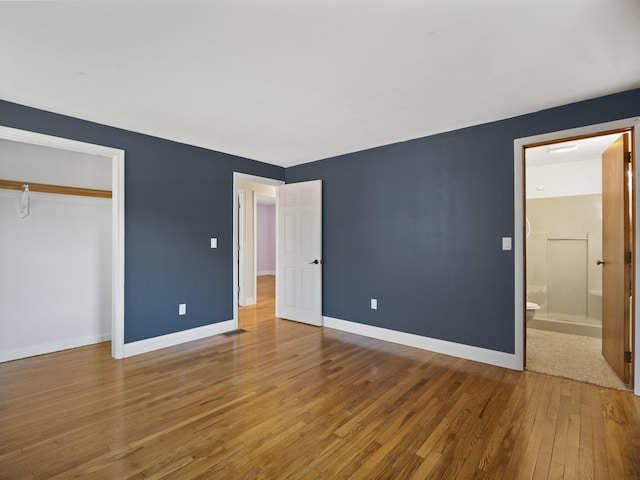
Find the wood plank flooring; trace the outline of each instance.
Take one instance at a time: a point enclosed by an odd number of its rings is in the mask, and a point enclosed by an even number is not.
[[[241,309],[241,327],[249,331],[229,338],[218,336],[118,361],[111,360],[109,343],[0,364],[0,479],[74,479],[258,479],[530,479],[640,479],[640,401],[631,394],[531,372],[517,372],[331,330],[273,318],[272,279],[261,277],[259,305]]]

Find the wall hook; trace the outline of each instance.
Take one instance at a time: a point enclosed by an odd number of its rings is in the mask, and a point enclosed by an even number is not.
[[[22,195],[20,199],[19,208],[19,215],[22,219],[29,215],[30,205],[30,199],[29,194],[30,192],[28,183],[22,186],[23,190]]]

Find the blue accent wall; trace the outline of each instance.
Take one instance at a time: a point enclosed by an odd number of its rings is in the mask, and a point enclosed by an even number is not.
[[[514,353],[514,251],[501,251],[501,236],[514,236],[514,139],[632,117],[640,115],[640,88],[618,94],[546,110],[535,113],[292,167],[286,170],[286,183],[323,179],[323,315],[331,317],[509,353]],[[378,298],[378,311],[370,310],[370,298]]]
[[[0,100],[0,125],[117,148],[125,150],[125,343],[228,320],[233,316],[232,188],[234,171],[294,182],[323,179],[323,315],[509,353],[514,353],[514,253],[501,251],[501,237],[514,235],[513,174],[513,139],[640,115],[640,89],[517,117],[283,169],[267,164],[6,102]],[[177,316],[177,304],[188,304],[188,316]],[[209,237],[219,238],[219,249],[209,249]],[[370,311],[369,298],[378,298],[378,311]]]
[[[126,343],[233,319],[233,171],[284,180],[284,169],[276,166],[52,113],[7,102],[0,101],[0,125],[121,149],[125,151],[125,339]],[[187,316],[177,316],[179,303],[187,303]],[[218,237],[218,249],[210,249],[210,237]]]

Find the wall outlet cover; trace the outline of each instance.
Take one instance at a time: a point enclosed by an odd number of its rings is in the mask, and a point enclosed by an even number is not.
[[[179,315],[186,315],[186,304],[179,304]]]

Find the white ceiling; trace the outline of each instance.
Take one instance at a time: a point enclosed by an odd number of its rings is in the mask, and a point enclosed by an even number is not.
[[[640,0],[220,0],[130,1],[0,2],[0,97],[10,101],[275,164],[289,166],[640,87]]]

